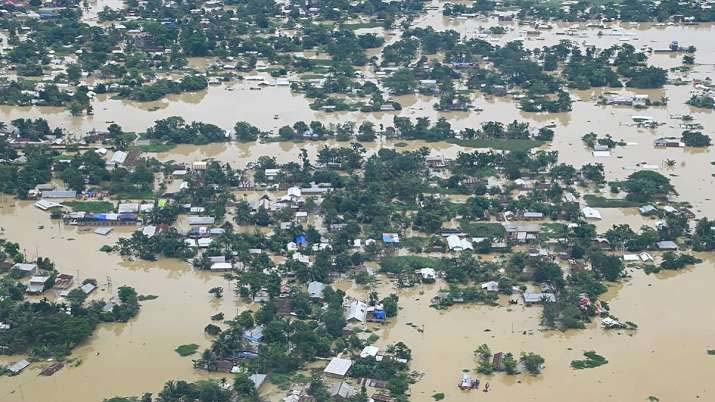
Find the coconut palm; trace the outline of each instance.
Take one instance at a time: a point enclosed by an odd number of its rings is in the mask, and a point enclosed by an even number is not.
[[[675,160],[671,159],[666,159],[664,162],[665,166],[669,168],[671,168],[675,167],[677,163]]]

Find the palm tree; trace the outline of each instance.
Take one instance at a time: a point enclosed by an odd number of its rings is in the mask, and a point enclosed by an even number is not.
[[[675,160],[671,159],[666,159],[664,162],[665,166],[669,168],[671,168],[675,167],[677,163]]]

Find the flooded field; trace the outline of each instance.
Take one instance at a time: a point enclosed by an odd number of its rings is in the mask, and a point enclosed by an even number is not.
[[[440,284],[396,291],[384,277],[379,289],[381,296],[397,291],[401,308],[397,321],[377,330],[380,346],[403,340],[413,351],[412,369],[425,374],[412,388],[412,401],[431,402],[433,393],[444,392],[448,401],[464,401],[482,398],[497,401],[571,401],[577,394],[580,401],[642,401],[653,395],[663,401],[715,401],[715,358],[705,352],[715,348],[715,311],[710,307],[709,286],[715,282],[715,258],[703,254],[704,263],[675,274],[649,275],[637,270],[624,285],[611,288],[606,298],[616,316],[639,324],[637,332],[605,331],[595,324],[583,331],[539,332],[540,308],[513,307],[456,306],[444,312],[428,307]],[[286,88],[271,87],[251,92],[247,84],[233,83],[144,104],[99,96],[93,104],[95,116],[73,117],[63,108],[0,107],[0,120],[7,121],[21,117],[44,117],[53,125],[78,133],[103,128],[114,121],[128,131],[142,132],[156,120],[178,114],[188,121],[201,120],[229,129],[242,119],[266,131],[301,120],[319,120],[325,123],[368,120],[390,125],[394,116],[447,118],[454,128],[476,127],[488,120],[521,120],[539,126],[554,122],[556,135],[549,148],[559,152],[559,161],[577,166],[597,162],[605,165],[607,180],[623,179],[645,162],[670,177],[681,200],[690,202],[698,216],[710,216],[715,209],[714,157],[710,150],[654,149],[654,138],[681,135],[673,115],[691,114],[709,135],[715,132],[715,117],[712,112],[687,106],[691,86],[666,86],[663,90],[637,91],[655,98],[668,97],[669,105],[645,110],[595,105],[601,90],[573,91],[578,100],[570,113],[542,114],[520,112],[512,99],[474,96],[482,112],[434,112],[435,97],[400,96],[401,113],[330,113],[311,111],[308,100]],[[202,330],[219,311],[230,317],[247,307],[229,290],[231,286],[221,275],[195,271],[183,261],[128,262],[115,255],[98,252],[99,248],[129,234],[133,228],[120,228],[105,237],[52,223],[48,215],[27,203],[4,198],[0,202],[0,225],[3,237],[21,244],[30,258],[39,255],[51,258],[61,272],[98,280],[101,289],[94,297],[109,297],[110,290],[127,284],[142,294],[158,295],[158,299],[144,302],[138,317],[127,324],[102,324],[88,343],[72,353],[82,362],[76,367],[67,367],[51,377],[38,377],[40,364],[17,377],[4,377],[0,383],[0,401],[96,402],[113,395],[136,395],[146,391],[157,392],[168,379],[192,380],[211,377],[192,368],[191,357],[180,357],[173,349],[182,344],[197,343],[202,349],[211,343]],[[573,24],[556,24],[553,30],[542,32],[539,39],[526,39],[525,46],[542,47],[567,38],[603,47],[626,42],[638,47],[664,48],[673,40],[697,47],[696,64],[689,78],[704,78],[715,74],[715,25],[683,26],[623,25],[624,35],[598,35],[599,29],[579,27],[580,37],[555,35]],[[183,145],[153,156],[162,161],[188,162],[210,158],[241,167],[265,154],[283,161],[296,160],[302,147],[314,157],[323,143],[296,143]],[[463,369],[474,369],[473,349],[485,342],[495,351],[540,353],[547,360],[543,375],[509,377],[501,374],[481,379],[492,384],[490,393],[458,391],[456,385]],[[432,11],[415,24],[473,35],[496,22],[476,19],[460,20],[441,17],[441,11]],[[631,209],[600,209],[604,219],[596,224],[600,232],[623,222],[635,227],[654,224]],[[626,142],[608,157],[596,159],[580,138],[591,131]],[[597,369],[574,371],[568,364],[590,349],[605,356],[610,363]],[[446,143],[411,142],[402,150],[427,146],[434,153],[452,157],[466,148]],[[631,115],[644,114],[664,124],[653,130],[632,127]],[[668,68],[680,65],[681,55],[653,54],[649,63]],[[525,27],[509,24],[510,32],[494,41],[501,43],[523,36]],[[392,141],[365,145],[369,151],[397,145]],[[227,291],[217,300],[207,290],[222,285]],[[365,294],[366,290],[341,283],[350,294]],[[99,0],[96,6],[116,6],[115,2]],[[280,400],[280,392],[272,390],[270,400]],[[665,167],[666,158],[676,162],[673,168]]]

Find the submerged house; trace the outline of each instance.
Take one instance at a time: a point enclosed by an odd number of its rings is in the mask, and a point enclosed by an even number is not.
[[[682,142],[680,138],[672,137],[662,137],[654,140],[654,146],[657,148],[667,148],[671,147],[676,148],[684,147],[686,145]]]
[[[30,365],[29,361],[23,359],[23,360],[18,361],[9,365],[5,367],[7,371],[8,371],[10,375],[17,375]]]

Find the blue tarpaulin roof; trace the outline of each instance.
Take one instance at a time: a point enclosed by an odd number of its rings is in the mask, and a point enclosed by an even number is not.
[[[308,242],[306,239],[305,235],[299,235],[295,237],[295,243],[299,245],[303,245],[303,246],[308,244]]]
[[[386,243],[399,243],[399,238],[398,234],[394,233],[383,233],[383,242]]]

